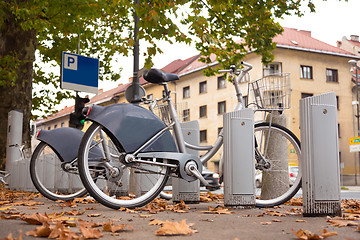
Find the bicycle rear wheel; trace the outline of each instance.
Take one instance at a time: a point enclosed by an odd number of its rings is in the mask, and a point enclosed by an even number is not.
[[[255,124],[254,134],[255,136],[255,144],[257,149],[255,156],[256,170],[255,168],[256,204],[257,207],[270,207],[282,204],[289,200],[297,193],[301,186],[302,171],[300,157],[301,151],[300,146],[300,142],[296,136],[288,129],[280,125],[272,123],[271,125],[266,122]]]
[[[113,209],[118,209],[122,207],[131,208],[140,207],[152,201],[162,190],[168,178],[170,171],[169,167],[150,166],[149,164],[132,162],[128,163],[124,161],[125,152],[124,151],[113,135],[109,134],[105,128],[97,123],[93,123],[86,132],[81,142],[79,150],[79,172],[84,185],[92,197],[102,204]],[[114,169],[112,173],[110,169]]]
[[[40,143],[35,150],[30,161],[30,173],[31,179],[35,187],[41,194],[49,199],[56,201],[57,200],[61,200],[65,201],[72,200],[77,197],[81,197],[87,193],[80,179],[77,169],[71,169],[65,170],[64,165],[56,151],[54,151],[46,142],[40,142]]]

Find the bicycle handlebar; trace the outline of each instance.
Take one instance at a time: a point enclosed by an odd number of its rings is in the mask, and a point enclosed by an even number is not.
[[[236,69],[234,65],[230,67],[232,68],[231,69],[227,69],[219,70],[219,73],[232,73],[236,75],[238,75],[242,72],[240,71],[246,72],[250,71],[253,67],[252,64],[250,64],[246,62],[242,61],[241,64],[242,65],[246,67],[246,69],[242,70],[244,69]]]

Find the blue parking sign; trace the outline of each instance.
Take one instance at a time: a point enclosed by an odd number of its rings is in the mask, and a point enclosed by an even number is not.
[[[94,58],[87,57],[71,53],[63,52],[62,55],[61,78],[61,88],[64,89],[72,90],[91,93],[98,93],[98,88],[99,66],[99,60]]]

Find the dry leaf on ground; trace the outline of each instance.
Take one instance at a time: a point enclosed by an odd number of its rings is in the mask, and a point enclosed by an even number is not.
[[[12,233],[9,233],[7,237],[5,238],[0,239],[3,240],[22,240],[22,230],[19,230],[19,235],[17,239],[13,238]]]
[[[301,229],[296,232],[293,230],[292,230],[295,235],[300,239],[305,240],[314,240],[326,238],[328,237],[337,235],[337,232],[327,232],[327,230],[325,229],[323,229],[322,233],[318,234],[320,235],[311,232],[307,230],[303,230]]]
[[[48,237],[52,231],[53,229],[48,222],[43,222],[42,225],[33,230],[26,232],[27,237],[28,236],[41,237]]]
[[[40,205],[44,205],[44,203],[43,202],[33,201],[18,201],[11,204],[14,206],[31,206]]]
[[[45,222],[49,222],[52,220],[46,215],[47,214],[43,215],[39,213],[35,213],[31,215],[22,215],[20,219],[31,224],[37,225],[41,225]]]
[[[165,221],[160,228],[156,231],[156,235],[168,236],[177,235],[190,235],[196,232],[196,231],[191,229],[187,223],[186,225],[186,221],[185,219],[180,222],[173,222]]]
[[[165,222],[164,221],[156,219],[152,220],[149,224],[150,225],[161,225]]]
[[[84,239],[97,239],[103,236],[103,235],[99,229],[91,228],[83,226],[80,226],[79,229],[81,233],[82,234]]]
[[[121,224],[117,225],[113,224],[109,219],[108,222],[103,225],[103,231],[111,232],[116,233],[114,232],[129,231],[133,231],[133,227],[131,225],[123,224]]]
[[[217,214],[231,214],[235,212],[231,211],[223,206],[221,205],[218,206],[214,208],[213,209],[210,205],[208,211],[200,211],[204,213]]]
[[[332,226],[342,227],[349,226],[356,226],[360,225],[356,222],[354,221],[350,221],[336,220],[330,219],[326,221],[332,224]]]

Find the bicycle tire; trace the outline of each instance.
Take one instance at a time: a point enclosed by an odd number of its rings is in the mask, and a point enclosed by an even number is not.
[[[62,163],[59,156],[57,152],[52,149],[48,144],[44,142],[40,142],[34,151],[31,158],[30,163],[30,173],[31,179],[35,187],[42,195],[51,200],[55,201],[60,200],[67,201],[72,200],[76,198],[84,196],[87,192],[83,186],[80,179],[79,175],[77,174],[66,172],[61,168],[60,164]],[[46,176],[48,169],[50,174]],[[52,174],[53,178],[49,176]]]
[[[298,170],[296,177],[290,181],[290,176],[284,180],[279,178],[279,180],[273,177],[268,178],[273,182],[278,180],[280,184],[289,186],[288,187],[285,192],[280,193],[274,197],[267,199],[262,199],[261,192],[260,195],[257,188],[256,193],[257,197],[256,202],[256,207],[271,207],[275,206],[280,205],[288,201],[297,193],[301,186],[302,174],[301,162],[300,160],[301,148],[299,139],[287,128],[277,124],[272,123],[271,125],[267,122],[263,122],[255,124],[254,129],[255,138],[259,145],[259,139],[257,139],[259,131],[267,131],[267,135],[270,131],[271,136],[267,139],[276,139],[277,143],[281,142],[282,144],[285,143],[290,144],[286,146],[287,150],[282,152],[287,156],[287,163],[290,169],[292,163],[297,166]],[[275,166],[273,166],[268,170],[263,170],[269,175],[278,173],[285,170],[277,170]],[[278,159],[274,160],[273,159],[269,159],[272,165],[276,162],[280,162]],[[286,169],[285,173],[289,174],[288,169]],[[262,182],[262,187],[264,186],[264,182]],[[278,150],[272,150],[275,152]],[[270,156],[270,154],[264,153]]]
[[[91,196],[103,205],[113,209],[118,209],[123,207],[128,208],[132,208],[144,206],[158,196],[164,187],[168,179],[170,171],[170,167],[159,167],[149,168],[147,164],[126,164],[118,159],[124,152],[122,148],[113,135],[109,134],[104,127],[97,123],[93,123],[86,132],[80,144],[78,157],[79,169],[81,180]],[[121,174],[116,177],[111,176],[103,163],[104,159]],[[105,140],[100,134],[105,134],[106,143],[113,156],[106,157],[103,150],[104,148],[100,142]],[[102,150],[95,153],[94,146],[98,146]],[[91,176],[97,171],[98,177],[95,179]]]

